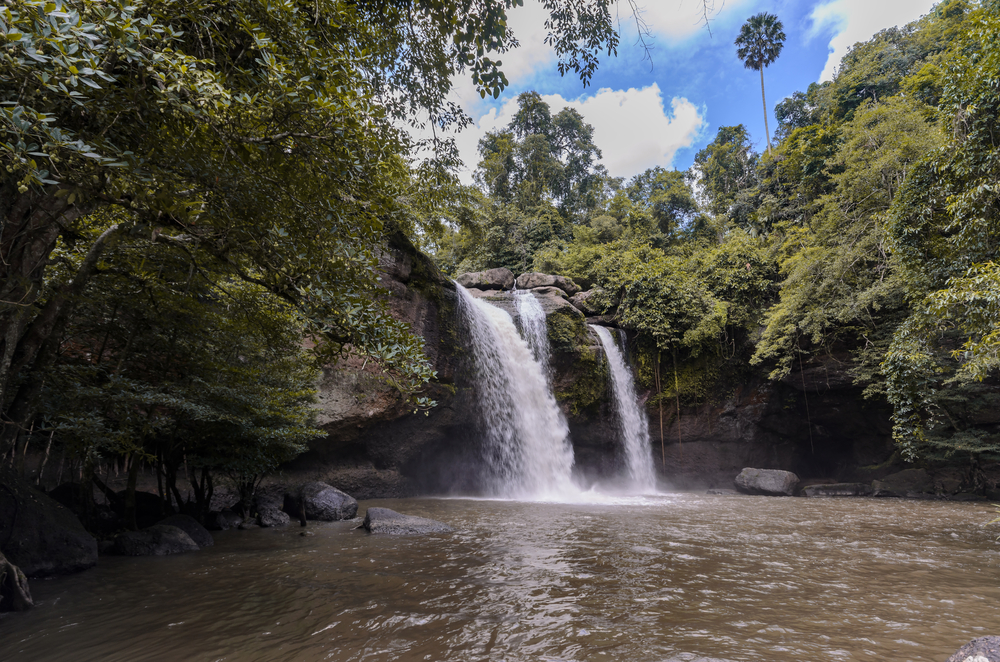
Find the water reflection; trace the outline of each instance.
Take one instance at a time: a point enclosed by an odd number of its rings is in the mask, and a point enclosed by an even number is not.
[[[629,660],[848,660],[852,659],[943,660],[968,639],[997,631],[1000,621],[997,545],[982,524],[992,516],[989,505],[864,499],[824,500],[675,495],[622,502],[559,504],[461,500],[378,501],[378,505],[447,522],[458,530],[452,535],[405,538],[371,537],[346,523],[313,526],[316,536],[302,538],[297,528],[219,533],[216,546],[191,555],[153,559],[104,558],[96,569],[77,576],[33,583],[39,609],[0,618],[0,660]]]

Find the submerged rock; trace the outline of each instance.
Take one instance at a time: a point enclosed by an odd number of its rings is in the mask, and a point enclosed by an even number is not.
[[[214,545],[214,540],[210,532],[196,520],[191,516],[180,514],[167,517],[157,523],[159,524],[177,527],[182,530],[201,548],[209,547]]]
[[[451,527],[441,522],[426,518],[401,514],[390,509],[378,507],[368,508],[364,521],[363,526],[369,533],[378,534],[401,535],[409,535],[433,533],[444,533],[454,531]]]
[[[4,471],[0,473],[0,539],[0,551],[28,577],[39,577],[77,572],[94,566],[98,559],[97,540],[87,532],[77,517],[69,510],[29,485],[24,479],[12,472]]]
[[[291,520],[290,516],[285,512],[276,507],[266,506],[258,509],[257,514],[257,522],[262,527],[276,527],[285,526],[289,524]]]
[[[323,521],[334,521],[352,519],[357,514],[358,506],[357,501],[349,495],[327,484],[317,481],[304,484],[297,492],[290,492],[285,494],[284,503],[284,511],[294,517],[300,517],[300,502],[304,502],[306,519]]]
[[[774,496],[793,496],[800,480],[794,473],[781,470],[773,470],[750,468],[744,468],[734,481],[737,490],[746,494]]]
[[[837,483],[835,484],[829,484],[813,485],[803,488],[802,492],[805,497],[838,497],[861,496],[869,496],[872,492],[871,486],[863,483]]]
[[[115,543],[114,552],[119,555],[130,556],[160,556],[200,550],[199,545],[184,531],[176,526],[164,524],[158,524],[139,531],[124,532],[115,537]]]
[[[503,268],[496,268],[480,272],[463,273],[456,278],[456,282],[467,288],[476,288],[482,290],[505,290],[513,287],[515,280],[513,273],[509,269]]]
[[[971,641],[958,650],[955,654],[950,657],[946,662],[1000,662],[1000,636],[984,636]]]

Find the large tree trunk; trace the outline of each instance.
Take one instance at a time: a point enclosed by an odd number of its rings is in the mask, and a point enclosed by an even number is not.
[[[66,202],[68,196],[56,196],[57,187],[50,187],[44,195],[30,191],[20,195],[9,207],[0,209],[3,213],[3,226],[0,230],[0,406],[2,413],[3,428],[0,432],[0,449],[7,449],[34,414],[34,406],[42,386],[42,370],[55,358],[59,339],[75,300],[83,291],[107,242],[118,230],[118,225],[112,226],[96,240],[71,281],[55,290],[40,309],[35,305],[43,284],[45,267],[62,229],[87,210]]]

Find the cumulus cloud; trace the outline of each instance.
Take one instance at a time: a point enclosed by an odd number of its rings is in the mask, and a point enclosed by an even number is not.
[[[747,6],[754,4],[755,0],[686,0],[651,0],[646,4],[638,3],[640,10],[640,17],[655,37],[666,39],[669,42],[682,42],[706,30],[705,19],[707,14],[710,28],[714,31],[716,22],[727,22],[735,12],[744,11]],[[623,33],[630,33],[634,25],[633,16],[624,14],[628,9],[628,4],[620,3],[620,19]]]
[[[937,0],[833,0],[819,5],[811,12],[813,34],[832,29],[837,32],[830,42],[830,54],[820,77],[820,81],[832,80],[840,61],[853,44],[870,39],[874,34],[883,29],[906,24],[929,12]]]
[[[568,100],[559,95],[542,95],[555,114],[565,107],[575,108],[594,129],[594,141],[603,153],[602,161],[612,176],[629,177],[657,164],[669,168],[678,149],[691,146],[705,124],[701,110],[685,98],[673,97],[668,112],[658,85],[654,84],[641,89],[615,90],[603,87],[593,95]],[[486,132],[503,128],[509,123],[517,109],[517,99],[511,98],[498,109],[494,108],[480,118],[476,125],[459,134],[457,141],[467,168],[462,180],[471,181],[471,172],[478,161],[477,142]]]

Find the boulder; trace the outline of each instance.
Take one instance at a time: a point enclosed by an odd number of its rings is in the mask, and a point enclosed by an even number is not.
[[[286,513],[278,508],[269,506],[257,509],[257,521],[260,527],[276,527],[285,526],[289,524],[291,520],[290,516]]]
[[[284,511],[295,518],[300,516],[300,501],[305,503],[305,514],[307,519],[326,521],[335,521],[355,518],[358,508],[357,501],[349,495],[329,485],[318,481],[304,484],[296,493],[289,492],[285,494],[284,503]]]
[[[861,496],[869,496],[872,492],[871,486],[863,483],[838,483],[832,484],[811,485],[803,488],[802,492],[805,497],[838,497]]]
[[[600,311],[594,307],[591,298],[600,291],[593,289],[576,293],[569,298],[571,304],[586,315],[597,315]]]
[[[800,479],[793,473],[787,471],[750,468],[744,468],[734,481],[737,490],[747,494],[774,496],[793,496]]]
[[[224,530],[236,529],[244,519],[241,516],[228,508],[220,512],[210,512],[207,520],[208,528],[214,530]]]
[[[18,567],[11,563],[0,552],[0,611],[25,611],[34,605],[30,592],[26,576]]]
[[[479,272],[464,273],[458,276],[455,281],[467,288],[474,288],[482,290],[504,290],[512,288],[515,281],[513,273],[509,269],[503,268],[497,268]]]
[[[948,658],[947,662],[1000,662],[1000,636],[985,636],[974,639],[958,650],[955,654]]]
[[[136,526],[141,529],[149,527],[161,520],[166,515],[174,514],[172,508],[166,507],[162,500],[157,494],[135,490],[135,508]],[[117,493],[117,503],[123,508],[120,514],[124,515],[124,506],[127,496],[127,490],[123,490]]]
[[[559,288],[570,296],[580,292],[581,288],[569,278],[564,276],[544,274],[535,272],[522,274],[516,279],[518,289],[531,289],[550,286]]]
[[[453,531],[451,527],[441,522],[426,518],[401,514],[390,509],[378,507],[373,507],[368,509],[362,526],[370,533],[377,534],[402,535],[410,535],[434,533],[445,533]]]
[[[174,526],[182,530],[201,548],[208,547],[214,545],[214,540],[210,532],[196,520],[190,516],[182,514],[177,514],[165,518],[157,523],[160,525]]]
[[[539,296],[554,296],[562,298],[566,298],[567,296],[563,290],[559,288],[551,286],[544,286],[542,287],[533,288],[529,291]]]
[[[158,524],[139,531],[131,531],[122,533],[114,538],[115,543],[114,552],[119,555],[130,556],[160,556],[200,550],[198,544],[184,531],[178,527],[164,524]]]
[[[95,566],[98,558],[97,540],[83,528],[80,521],[71,511],[32,487],[21,477],[10,471],[0,473],[0,551],[28,577],[39,577],[77,572]]]
[[[934,484],[928,473],[923,468],[915,468],[902,471],[889,475],[880,480],[872,481],[872,491],[874,496],[917,497],[934,493]]]

